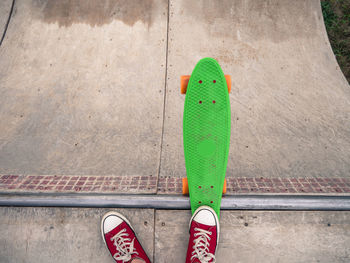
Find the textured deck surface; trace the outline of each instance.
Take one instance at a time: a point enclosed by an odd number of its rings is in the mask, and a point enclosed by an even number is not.
[[[220,207],[223,185],[226,172],[230,135],[230,107],[226,80],[219,64],[213,58],[204,58],[198,62],[193,71],[190,78],[187,90],[184,111],[183,129],[184,151],[187,175],[192,212],[202,205],[206,205],[211,206],[220,216]]]

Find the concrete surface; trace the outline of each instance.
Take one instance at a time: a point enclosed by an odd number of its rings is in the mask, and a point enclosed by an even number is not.
[[[106,248],[101,235],[100,224],[103,215],[111,209],[42,208],[10,208],[2,207],[0,210],[0,262],[4,263],[55,262],[104,262],[109,263],[115,262]],[[117,211],[126,216],[130,221],[138,235],[145,250],[150,257],[153,255],[154,219],[154,211],[150,210],[118,209]]]
[[[4,0],[0,1],[0,43],[1,45],[1,40],[5,31],[6,26],[9,18],[12,4],[13,0]]]
[[[136,1],[55,1],[17,0],[6,36],[0,50],[0,147],[0,174],[52,174],[157,175],[159,167],[164,95],[167,23],[167,4],[164,0],[144,1],[141,5]]]
[[[211,0],[193,1],[170,1],[170,6],[167,80],[164,134],[161,168],[161,175],[181,177],[185,175],[182,138],[182,117],[184,97],[180,95],[178,76],[191,73],[195,64],[200,58],[209,56],[217,59],[222,66],[224,73],[232,75],[231,108],[231,140],[227,176],[242,177],[333,177],[350,176],[350,88],[339,68],[330,47],[324,25],[319,0],[278,1],[230,0],[221,1],[220,5]]]
[[[350,262],[350,256],[350,212],[293,212],[229,211],[221,213],[221,230],[219,248],[217,254],[217,262],[257,262],[261,263],[284,262],[306,263],[315,262]],[[188,224],[190,217],[190,211],[156,211],[155,227],[156,231],[155,248],[155,262],[184,262],[188,239]]]
[[[190,74],[196,62],[202,57],[211,56],[217,59],[226,73],[232,75],[233,86],[231,94],[232,128],[231,143],[227,176],[236,177],[347,177],[350,171],[350,89],[337,64],[329,44],[323,22],[319,0],[283,0],[279,2],[247,0],[223,1],[219,6],[215,0],[187,1],[160,0],[136,1],[105,0],[101,1],[57,1],[17,0],[6,35],[0,51],[0,174],[123,175],[156,175],[181,177],[185,175],[182,139],[182,117],[184,98],[179,91],[179,77],[183,74]],[[3,21],[8,12],[4,9],[0,14]]]
[[[272,212],[252,211],[223,211],[221,217],[221,234],[217,258],[217,262],[344,262],[350,262],[350,212],[346,211],[325,212],[279,211]],[[1,207],[0,212],[0,262],[27,262],[82,262],[114,262],[105,247],[100,232],[100,221],[104,213],[112,209],[40,208],[21,208]],[[190,210],[113,209],[123,214],[130,220],[148,255],[152,258],[154,253],[154,262],[166,262],[173,263],[184,262],[188,239],[188,224],[190,217]]]
[[[0,53],[0,174],[85,175],[156,175],[180,177],[185,175],[182,140],[182,115],[184,98],[179,91],[179,75],[190,74],[196,62],[202,57],[211,56],[218,60],[226,74],[231,74],[233,83],[231,95],[232,129],[228,176],[237,177],[347,177],[350,171],[350,89],[337,64],[328,41],[318,0],[277,1],[225,0],[219,6],[215,0],[188,1],[184,0],[171,0],[123,1],[119,0],[85,1],[17,0]],[[350,262],[350,212],[256,211],[223,211],[221,225],[221,239],[217,257],[220,262]],[[109,208],[22,208],[0,207],[0,262],[113,262],[103,243],[100,232],[100,219]],[[150,257],[155,256],[155,262],[182,262],[187,251],[189,211],[118,209],[129,218]],[[0,35],[7,21],[12,1],[0,1]]]

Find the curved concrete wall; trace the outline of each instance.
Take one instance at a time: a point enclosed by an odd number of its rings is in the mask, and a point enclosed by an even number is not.
[[[231,143],[227,176],[248,177],[307,177],[348,176],[350,172],[350,88],[338,66],[330,47],[324,25],[319,1],[292,1],[285,0],[277,2],[248,0],[222,1],[222,5],[217,5],[215,1],[170,1],[168,71],[164,133],[161,175],[185,176],[182,143],[182,116],[184,96],[179,95],[179,75],[190,74],[195,64],[200,58],[209,56],[217,59],[222,66],[225,73],[232,76],[233,87],[230,95],[232,116],[231,123]]]

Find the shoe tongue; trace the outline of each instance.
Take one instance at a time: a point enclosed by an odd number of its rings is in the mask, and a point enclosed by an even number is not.
[[[124,227],[123,223],[117,226],[113,229],[106,233],[105,234],[106,236],[111,237],[112,237],[122,230]]]
[[[213,226],[203,224],[199,222],[195,221],[194,220],[195,226],[196,227],[204,230],[208,230]]]

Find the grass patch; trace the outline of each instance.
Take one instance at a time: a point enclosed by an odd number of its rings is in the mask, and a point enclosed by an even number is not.
[[[324,20],[327,31],[331,46],[341,69],[350,84],[350,0],[322,0],[321,4]]]

